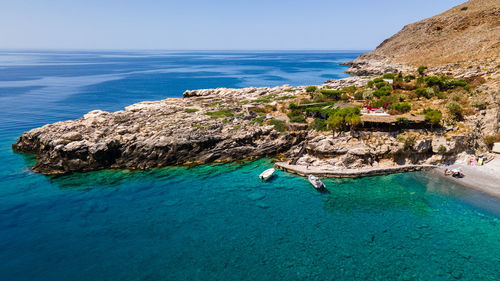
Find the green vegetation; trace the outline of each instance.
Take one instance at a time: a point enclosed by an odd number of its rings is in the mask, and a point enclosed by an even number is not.
[[[271,102],[274,98],[276,98],[277,95],[275,94],[270,94],[255,100],[252,102],[259,103],[267,103]]]
[[[384,86],[373,92],[373,94],[374,96],[379,97],[386,96],[391,94],[393,90],[392,86]]]
[[[204,129],[205,125],[206,124],[198,123],[194,123],[196,124],[192,124],[192,127],[197,129],[200,130]]]
[[[485,136],[483,140],[484,142],[488,147],[490,149],[492,148],[494,143],[499,142],[500,142],[500,133],[495,134],[497,135],[493,135]]]
[[[252,125],[255,124],[263,125],[263,123],[265,119],[265,117],[264,116],[260,116],[256,118],[249,123],[250,124]]]
[[[381,87],[387,86],[387,83],[384,81],[380,82],[375,83],[375,87],[378,89],[383,88]]]
[[[230,130],[229,131],[231,132],[239,130],[241,127],[241,125],[236,125]]]
[[[319,118],[315,118],[311,124],[310,123],[310,128],[313,129],[317,131],[326,131],[328,130],[328,126],[327,125],[326,120]]]
[[[276,98],[276,100],[281,101],[286,100],[293,99],[296,97],[294,96],[284,96]]]
[[[467,90],[471,88],[469,87],[468,83],[464,80],[460,79],[461,80],[454,79],[444,76],[439,77],[435,76],[425,77],[424,81],[428,87],[435,87],[433,86],[439,87],[439,90],[443,91],[458,88],[456,87],[461,87]]]
[[[403,142],[404,144],[404,151],[410,151],[416,143],[416,138],[413,136],[409,136],[405,138]]]
[[[399,117],[397,118],[396,119],[396,120],[399,126],[404,127],[408,126],[409,122],[408,118],[404,117]]]
[[[290,122],[295,123],[307,123],[307,122],[304,116],[292,116],[294,117],[290,118]]]
[[[199,111],[199,109],[191,108],[186,108],[184,111],[187,113],[193,113]]]
[[[346,93],[346,90],[329,90],[323,89],[319,91],[321,92],[320,93],[324,95],[325,97],[338,100],[340,99],[342,94]]]
[[[221,107],[225,104],[224,103],[220,102],[215,102],[210,104],[209,103],[208,107]]]
[[[444,92],[438,92],[436,95],[438,99],[445,99],[447,98],[447,94]]]
[[[311,93],[317,91],[317,87],[315,86],[308,86],[307,88],[306,86],[306,91],[307,93]]]
[[[440,145],[438,149],[438,153],[443,154],[447,152],[447,149],[444,145]]]
[[[483,100],[476,100],[474,101],[473,101],[471,105],[479,110],[483,110],[486,109],[487,105],[485,101]]]
[[[415,76],[411,75],[408,75],[404,77],[404,81],[408,83],[409,81],[410,83],[410,81],[415,79]]]
[[[410,111],[411,110],[411,106],[409,103],[405,102],[400,102],[402,103],[394,103],[389,106],[388,109],[394,110],[400,113],[405,113]]]
[[[361,123],[360,112],[360,107],[345,107],[347,108],[338,109],[330,116],[326,122],[329,128],[335,131],[344,131],[348,129],[352,129]]]
[[[275,130],[283,133],[284,132],[288,130],[288,126],[287,126],[285,121],[280,120],[276,119],[272,119],[268,121],[268,124],[273,125]]]
[[[462,106],[458,103],[454,101],[447,103],[445,106],[449,113],[451,118],[456,121],[459,121],[463,119],[463,110]]]
[[[425,118],[426,122],[430,123],[432,127],[439,124],[442,119],[442,112],[439,110],[430,109],[426,109],[422,112],[425,116]]]
[[[415,94],[420,98],[420,97],[424,97],[428,99],[432,97],[433,95],[433,90],[429,88],[418,88],[415,90]]]
[[[383,76],[384,79],[394,79],[396,75],[395,73],[385,73]]]
[[[371,80],[367,82],[367,87],[369,88],[373,88],[374,84],[375,83]]]
[[[422,76],[424,75],[424,71],[429,67],[425,66],[422,65],[417,68],[417,72]]]
[[[221,109],[221,110],[210,112],[206,112],[205,114],[209,116],[213,119],[229,117],[231,117],[235,114],[234,113],[232,109]]]
[[[357,100],[362,100],[364,99],[363,94],[363,92],[356,92],[354,95],[354,99]]]

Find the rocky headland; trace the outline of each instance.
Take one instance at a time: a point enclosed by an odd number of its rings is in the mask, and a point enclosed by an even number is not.
[[[492,141],[500,140],[498,124],[500,103],[500,62],[498,58],[500,29],[498,1],[473,0],[435,17],[408,26],[394,36],[386,40],[373,52],[361,56],[350,64],[349,72],[357,76],[336,80],[330,80],[321,85],[297,87],[283,86],[271,88],[217,89],[188,90],[179,98],[137,103],[117,112],[91,111],[80,119],[49,124],[24,133],[13,146],[14,151],[37,154],[37,162],[32,169],[36,172],[51,175],[111,168],[130,169],[148,169],[171,165],[191,165],[270,157],[274,157],[287,165],[300,167],[309,166],[334,175],[359,171],[359,176],[377,174],[376,170],[390,172],[402,171],[399,167],[425,167],[464,159],[471,155],[482,156],[487,161],[493,157],[490,151]],[[383,111],[383,115],[359,109],[376,107]]]

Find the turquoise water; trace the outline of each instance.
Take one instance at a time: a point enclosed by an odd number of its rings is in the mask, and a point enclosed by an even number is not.
[[[330,193],[318,194],[304,178],[278,171],[276,177],[266,184],[258,180],[259,172],[273,165],[268,158],[252,162],[147,171],[103,171],[52,178],[34,174],[27,168],[35,160],[29,156],[11,153],[10,145],[22,131],[49,122],[74,118],[91,109],[115,110],[134,101],[180,95],[183,88],[218,86],[245,87],[247,83],[292,84],[298,72],[309,79],[307,84],[319,84],[328,71],[341,77],[343,69],[333,63],[346,53],[314,53],[178,54],[174,62],[171,56],[153,56],[141,53],[77,53],[50,53],[18,55],[6,54],[0,62],[0,97],[3,101],[0,129],[0,252],[0,274],[2,280],[456,280],[500,280],[500,201],[474,191],[419,173],[398,174],[364,179],[324,180]],[[207,65],[230,64],[224,72],[206,72]],[[115,75],[121,78],[104,81],[96,79],[97,75]],[[183,70],[184,79],[177,72],[164,70],[175,65]],[[160,76],[147,74],[156,67],[163,69]],[[270,73],[286,73],[268,80]]]

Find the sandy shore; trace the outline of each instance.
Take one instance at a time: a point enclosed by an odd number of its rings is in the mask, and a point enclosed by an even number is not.
[[[282,162],[278,162],[274,165],[279,169],[304,176],[310,175],[310,174],[322,177],[352,178],[373,176],[397,173],[427,170],[433,169],[437,167],[433,165],[403,165],[394,167],[372,168],[357,169],[331,170],[313,166],[308,167],[301,165],[292,165]]]
[[[464,163],[458,163],[448,166],[443,166],[430,172],[430,174],[439,176],[453,182],[487,193],[500,199],[500,156],[496,156],[498,157],[482,166],[470,166]],[[451,169],[458,168],[465,174],[465,178],[454,178],[450,176],[444,176],[444,169]]]

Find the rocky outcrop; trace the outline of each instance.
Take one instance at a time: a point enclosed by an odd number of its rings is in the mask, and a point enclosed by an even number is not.
[[[474,140],[471,136],[455,135],[448,139],[437,135],[426,135],[414,140],[414,134],[402,139],[399,133],[375,132],[347,132],[340,136],[326,135],[310,135],[303,145],[305,149],[301,150],[291,150],[288,157],[296,160],[289,162],[294,165],[318,167],[331,171],[341,171],[372,168],[385,168],[404,165],[432,165],[447,162],[453,162],[464,153]]]
[[[283,90],[292,88],[285,86],[273,88],[221,89],[203,90],[186,93],[183,99],[176,98],[153,102],[143,102],[129,106],[123,110],[112,113],[97,110],[90,112],[80,119],[47,125],[24,133],[13,146],[16,151],[34,153],[39,158],[32,170],[45,174],[61,174],[78,171],[84,171],[113,168],[145,169],[170,165],[184,165],[230,161],[276,155],[287,150],[304,139],[306,132],[298,130],[283,132],[279,132],[271,125],[261,125],[251,122],[257,118],[257,113],[243,110],[242,101],[246,105],[251,101],[270,95],[277,98],[290,93]],[[272,113],[261,119],[273,119]]]

